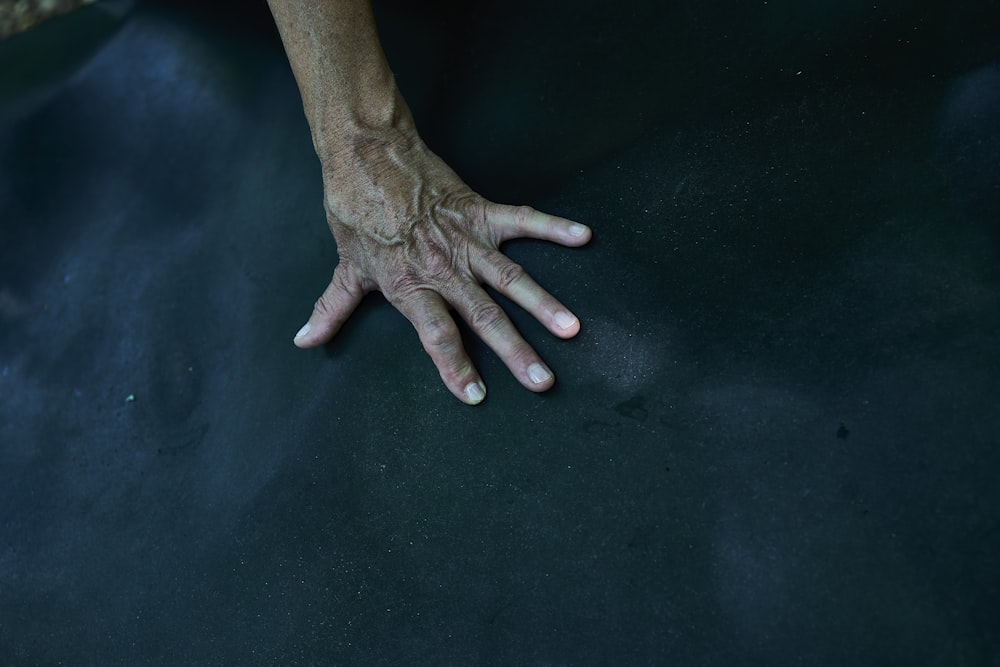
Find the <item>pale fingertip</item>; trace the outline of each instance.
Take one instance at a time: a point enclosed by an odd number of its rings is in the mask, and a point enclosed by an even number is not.
[[[577,223],[572,223],[566,231],[567,245],[579,246],[588,243],[592,237],[592,230],[585,225]]]
[[[471,405],[476,405],[482,402],[485,398],[486,394],[485,385],[481,382],[474,382],[467,385],[464,391],[466,398],[466,402]]]
[[[558,328],[564,331],[570,330],[578,324],[578,319],[569,313],[564,311],[559,311],[554,316],[555,323]]]
[[[537,385],[543,384],[552,379],[552,372],[539,363],[533,363],[528,368],[528,375],[530,380]]]
[[[293,344],[298,347],[304,349],[310,346],[307,343],[308,336],[312,328],[311,324],[307,322],[306,324],[302,326],[296,334],[293,340]]]

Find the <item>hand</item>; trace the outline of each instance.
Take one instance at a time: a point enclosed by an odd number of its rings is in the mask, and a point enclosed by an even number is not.
[[[582,246],[592,235],[587,227],[525,207],[497,205],[476,194],[439,158],[422,143],[407,110],[389,127],[351,132],[351,139],[330,147],[316,143],[323,158],[327,219],[336,240],[340,259],[329,286],[316,303],[308,323],[297,334],[294,344],[305,349],[329,342],[368,292],[378,290],[411,322],[449,390],[466,404],[478,404],[485,396],[485,384],[463,348],[458,329],[448,311],[449,304],[496,353],[522,385],[535,393],[553,386],[555,376],[517,330],[500,307],[480,285],[486,283],[528,311],[559,338],[571,338],[580,331],[579,319],[497,249],[506,240],[522,237],[548,240],[567,246]]]

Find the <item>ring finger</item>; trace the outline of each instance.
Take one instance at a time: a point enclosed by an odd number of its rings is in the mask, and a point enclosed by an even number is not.
[[[476,263],[478,277],[531,314],[555,335],[561,338],[571,338],[579,332],[580,324],[577,317],[529,276],[522,267],[498,251],[489,251],[481,256]]]

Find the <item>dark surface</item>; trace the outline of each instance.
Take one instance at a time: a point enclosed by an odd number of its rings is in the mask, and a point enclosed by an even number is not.
[[[491,393],[479,408],[462,406],[443,388],[408,323],[379,298],[371,298],[329,349],[302,353],[290,343],[335,264],[334,245],[323,223],[320,175],[293,82],[262,5],[244,31],[221,13],[139,7],[103,49],[43,104],[0,129],[0,664],[746,664],[991,665],[999,652],[1000,255],[994,242],[1000,204],[1000,24],[989,2],[918,11],[908,3],[771,2],[748,7],[663,3],[600,10],[600,3],[484,6],[480,13],[388,2],[378,10],[387,51],[429,143],[486,195],[588,222],[596,238],[586,250],[515,242],[508,251],[582,317],[580,337],[561,343],[516,310],[514,319],[558,375],[557,388],[541,397],[522,390],[492,354],[469,340]]]

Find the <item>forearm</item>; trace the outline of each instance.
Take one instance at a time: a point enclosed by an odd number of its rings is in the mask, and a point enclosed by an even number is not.
[[[324,159],[355,139],[373,129],[384,128],[408,121],[409,113],[395,85],[394,78],[380,45],[369,0],[268,0],[300,91],[306,116],[311,128],[317,153]]]

